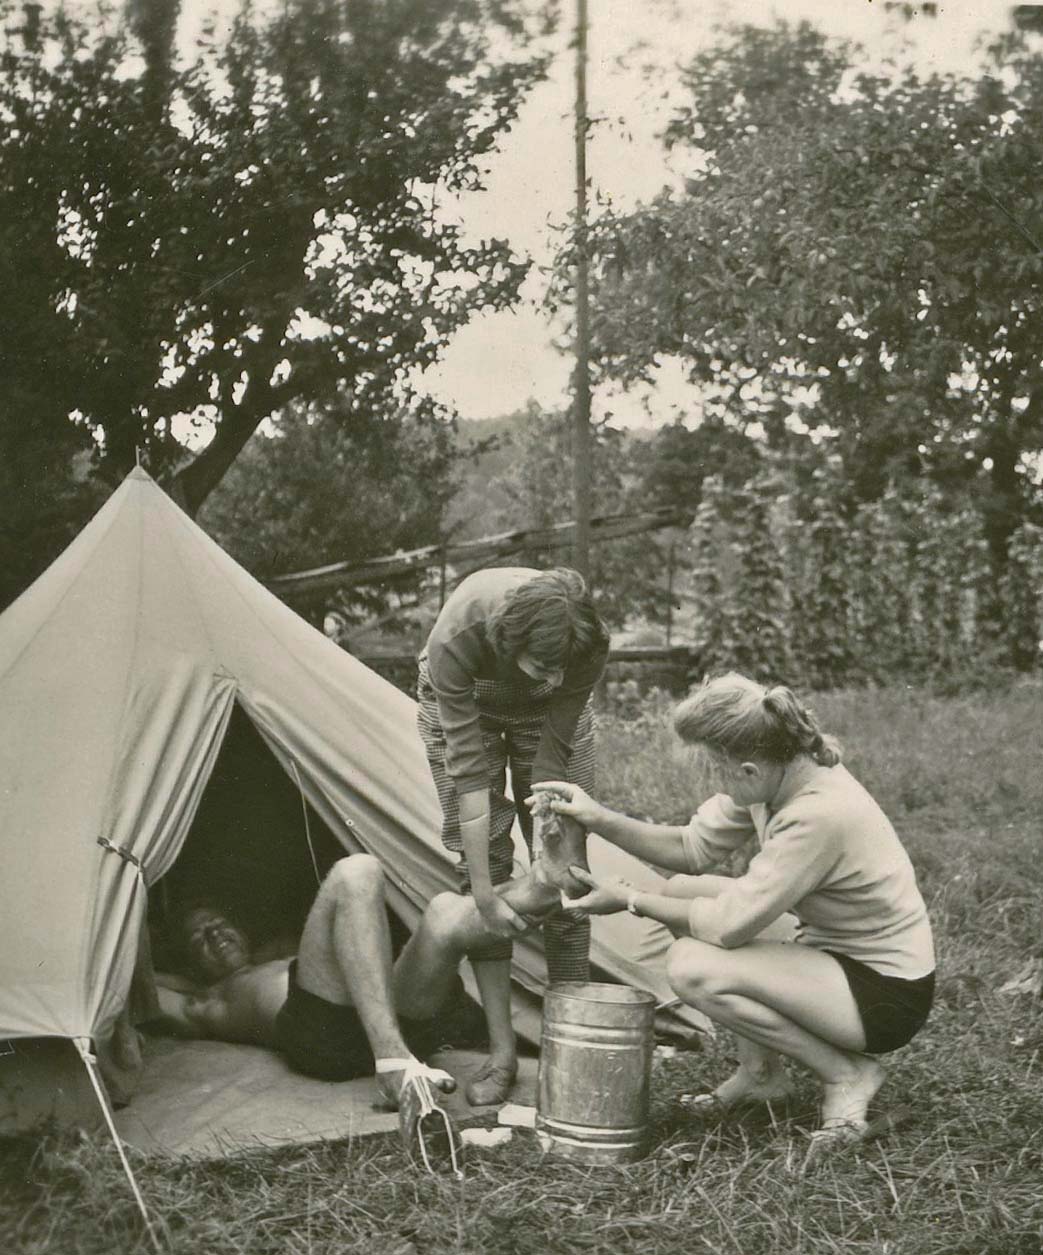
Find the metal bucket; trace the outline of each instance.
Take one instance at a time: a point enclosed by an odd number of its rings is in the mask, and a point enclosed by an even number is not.
[[[655,998],[650,992],[624,985],[594,983],[566,982],[552,984],[545,995],[538,1079],[536,1131],[546,1152],[580,1163],[598,1165],[629,1163],[643,1158],[647,1151]]]

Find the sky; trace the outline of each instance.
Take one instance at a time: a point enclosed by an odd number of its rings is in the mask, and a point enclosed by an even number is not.
[[[771,24],[775,18],[813,21],[823,32],[860,43],[875,62],[894,56],[915,61],[923,70],[972,70],[981,36],[1006,28],[1011,5],[992,0],[937,5],[933,19],[918,10],[908,22],[882,0],[627,0],[589,0],[588,112],[599,120],[589,141],[587,164],[592,193],[623,209],[649,199],[665,186],[676,186],[684,176],[683,153],[669,162],[656,137],[677,98],[672,68],[711,44],[720,23]],[[550,78],[534,89],[490,165],[485,191],[441,208],[475,237],[505,238],[536,262],[516,310],[476,317],[457,334],[440,363],[421,377],[421,386],[468,418],[497,416],[522,409],[531,398],[546,408],[568,404],[570,358],[553,347],[562,330],[540,306],[546,281],[540,271],[553,255],[554,225],[565,222],[574,205],[574,147],[573,132],[574,54],[568,46],[574,26],[572,18],[560,35]],[[592,399],[595,419],[610,413],[616,426],[655,426],[692,412],[698,400],[674,362],[661,367],[654,387],[625,395],[601,389]],[[659,67],[650,80],[642,70],[651,63]]]
[[[589,0],[588,114],[594,121],[588,144],[587,162],[591,207],[600,199],[624,210],[682,183],[690,157],[681,151],[669,158],[656,138],[679,100],[676,68],[713,43],[718,26],[734,23],[771,25],[776,18],[811,21],[827,34],[862,44],[873,61],[914,60],[923,71],[972,70],[982,37],[1009,27],[1011,0],[937,0],[934,17],[924,15],[924,4],[883,0]],[[440,362],[416,379],[419,386],[467,418],[495,417],[522,410],[531,399],[546,408],[567,406],[572,359],[555,346],[565,332],[541,304],[557,233],[574,207],[574,0],[560,0],[566,19],[554,42],[555,53],[548,79],[534,88],[521,107],[517,121],[489,160],[484,191],[441,202],[440,212],[474,239],[493,237],[508,240],[517,253],[535,262],[515,310],[476,316],[452,340]],[[591,410],[596,421],[612,414],[612,425],[649,427],[698,414],[699,398],[675,361],[660,366],[652,386],[624,394],[604,388],[595,391]],[[217,14],[219,27],[238,11],[240,0],[182,0],[182,33],[188,47],[203,14]],[[902,7],[913,11],[911,21],[900,17]]]

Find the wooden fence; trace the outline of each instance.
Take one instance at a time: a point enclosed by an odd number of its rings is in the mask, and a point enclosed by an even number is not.
[[[456,543],[447,543],[356,562],[339,562],[311,569],[269,577],[266,585],[279,596],[306,600],[331,588],[383,581],[439,566],[444,574],[448,566],[479,567],[525,550],[554,550],[572,547],[574,524],[569,522],[545,528],[516,530]],[[663,528],[689,526],[692,514],[670,508],[660,508],[642,513],[602,516],[591,520],[591,541],[600,543]]]
[[[633,681],[642,694],[652,688],[661,688],[675,695],[682,695],[699,676],[700,659],[698,651],[686,646],[668,647],[631,647],[610,650],[605,675],[600,686],[604,695],[612,685]],[[415,653],[382,651],[356,654],[361,661],[407,693],[415,693],[417,666]]]

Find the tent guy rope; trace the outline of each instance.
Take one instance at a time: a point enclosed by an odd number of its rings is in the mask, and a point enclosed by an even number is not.
[[[153,1244],[157,1252],[163,1251],[135,1177],[128,1161],[122,1140],[117,1132],[107,1097],[97,1074],[96,1058],[91,1051],[89,1039],[76,1037],[73,1042],[85,1066],[124,1171]]]

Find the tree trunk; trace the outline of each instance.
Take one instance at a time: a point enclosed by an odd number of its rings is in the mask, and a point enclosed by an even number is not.
[[[191,517],[195,517],[207,497],[219,483],[254,432],[269,412],[245,408],[228,414],[219,425],[214,438],[208,446],[175,473],[165,486],[173,498]]]

